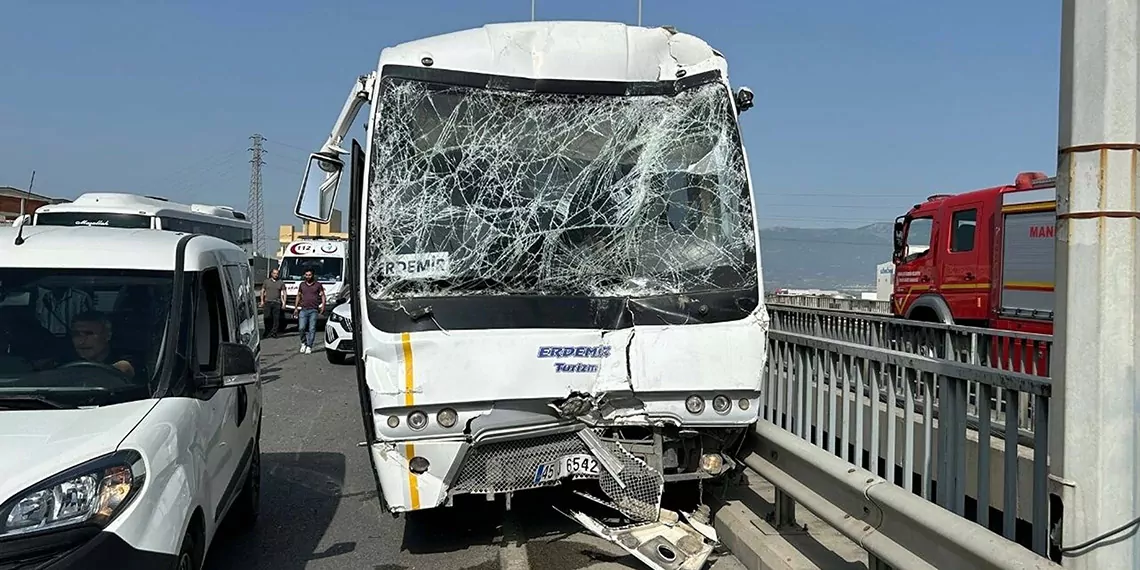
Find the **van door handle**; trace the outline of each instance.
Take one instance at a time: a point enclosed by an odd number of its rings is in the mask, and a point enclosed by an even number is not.
[[[966,280],[972,280],[976,278],[972,272],[966,272],[965,277]]]
[[[924,282],[928,282],[931,280],[929,276],[927,275],[923,275],[920,279]]]

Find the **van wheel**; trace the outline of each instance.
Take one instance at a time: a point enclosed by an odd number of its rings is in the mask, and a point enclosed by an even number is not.
[[[345,364],[347,356],[347,354],[342,352],[331,350],[326,348],[324,352],[325,352],[327,359],[330,363],[339,365],[341,364]]]
[[[199,555],[195,537],[191,529],[187,531],[183,539],[176,566],[177,570],[199,570],[201,567],[201,561]]]
[[[252,529],[256,525],[260,510],[260,485],[261,481],[260,448],[259,441],[255,441],[249,470],[241,491],[234,505],[232,512],[232,518],[238,529],[244,531]]]

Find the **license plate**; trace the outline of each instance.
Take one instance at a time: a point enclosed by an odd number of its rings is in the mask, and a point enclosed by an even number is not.
[[[535,483],[543,483],[573,476],[598,476],[600,467],[596,458],[587,454],[576,454],[559,457],[556,461],[537,466],[534,478]]]

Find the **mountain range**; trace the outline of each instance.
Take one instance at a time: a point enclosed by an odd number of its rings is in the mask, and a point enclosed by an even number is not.
[[[876,266],[891,259],[893,225],[888,221],[855,228],[813,228],[769,227],[760,230],[762,264],[765,290],[771,291],[776,288],[815,288],[829,290],[874,289]]]

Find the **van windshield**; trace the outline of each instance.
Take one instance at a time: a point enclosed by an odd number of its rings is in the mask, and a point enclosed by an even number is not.
[[[305,272],[309,270],[313,271],[316,280],[323,283],[333,283],[341,280],[343,272],[343,259],[338,257],[286,257],[281,261],[280,272],[281,280],[294,281],[301,281]]]
[[[172,272],[107,269],[0,268],[0,410],[8,409],[4,401],[25,396],[47,399],[64,407],[108,404],[151,397],[157,386],[157,370],[171,304],[173,277]]]

